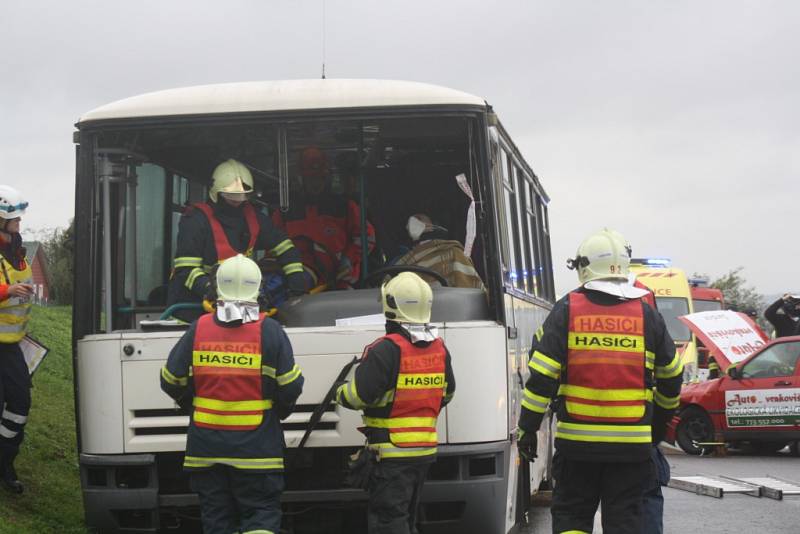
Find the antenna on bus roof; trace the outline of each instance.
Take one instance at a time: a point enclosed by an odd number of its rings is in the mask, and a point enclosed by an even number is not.
[[[325,69],[326,49],[326,19],[325,0],[322,0],[322,73],[321,78],[326,79]]]

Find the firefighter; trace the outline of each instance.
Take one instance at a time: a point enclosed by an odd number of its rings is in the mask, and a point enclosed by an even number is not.
[[[416,534],[416,514],[424,481],[430,465],[435,459],[437,448],[436,422],[440,410],[453,398],[455,387],[450,355],[435,327],[430,326],[432,295],[431,287],[415,273],[402,272],[382,286],[381,295],[386,323],[386,335],[366,347],[360,364],[353,379],[338,388],[336,398],[339,404],[352,410],[363,410],[370,469],[367,488],[369,494],[368,513],[368,529],[370,534]]]
[[[304,378],[294,360],[291,344],[279,324],[259,313],[257,301],[262,274],[255,262],[239,254],[223,262],[216,273],[217,306],[215,313],[204,315],[192,324],[170,353],[167,363],[161,370],[161,388],[181,406],[192,410],[183,467],[189,472],[191,488],[199,495],[203,528],[206,533],[278,533],[281,521],[280,495],[284,487],[284,439],[279,420],[289,416],[302,390]]]
[[[558,301],[532,341],[529,364],[530,374],[525,387],[517,437],[520,456],[531,462],[536,456],[537,443],[536,434],[552,396],[558,394],[558,407],[553,464],[555,484],[552,509],[553,533],[591,532],[597,505],[602,502],[603,531],[609,533],[642,533],[644,492],[655,484],[656,470],[651,447],[663,439],[667,424],[679,402],[682,367],[662,317],[642,300],[645,292],[628,284],[629,254],[611,232],[604,230],[583,240],[575,258],[568,260],[568,267],[577,270],[581,286]]]
[[[24,437],[24,431],[31,405],[31,383],[29,370],[18,342],[26,335],[33,291],[31,266],[27,263],[20,233],[20,221],[28,205],[19,191],[9,186],[0,186],[0,267],[2,274],[0,281],[0,409],[2,413],[0,420],[0,473],[3,485],[10,492],[22,494],[25,488],[18,478],[14,464]]]
[[[719,377],[721,373],[721,369],[714,356],[710,356],[708,363],[708,370],[709,372],[708,379],[714,379]]]
[[[213,184],[209,192],[210,201],[191,205],[182,216],[179,223],[176,253],[168,293],[168,305],[189,302],[200,303],[211,287],[210,278],[211,271],[218,263],[239,253],[251,258],[255,250],[264,249],[276,256],[286,277],[291,296],[303,294],[306,290],[306,283],[299,255],[292,242],[283,232],[275,228],[268,217],[256,209],[247,198],[254,188],[253,176],[245,165],[231,158],[216,167],[212,175]],[[198,317],[203,311],[199,308],[178,310],[173,315],[177,318],[188,322]]]
[[[301,251],[302,260],[315,285],[325,284],[330,288],[350,288],[360,279],[362,255],[360,208],[356,202],[333,194],[330,190],[330,181],[327,156],[317,147],[311,146],[303,150],[300,156],[300,173],[302,181],[302,194],[293,198],[288,211],[284,213],[275,210],[272,217],[274,225],[283,230],[294,240]],[[370,252],[375,248],[375,235],[373,226],[367,221],[366,235]]]

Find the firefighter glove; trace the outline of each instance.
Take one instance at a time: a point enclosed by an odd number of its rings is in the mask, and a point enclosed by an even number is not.
[[[305,274],[301,272],[291,273],[287,278],[288,294],[289,297],[296,297],[307,293],[305,278]]]
[[[517,434],[517,446],[521,457],[526,461],[533,462],[537,455],[537,433],[531,431],[527,432],[521,429],[518,429]]]

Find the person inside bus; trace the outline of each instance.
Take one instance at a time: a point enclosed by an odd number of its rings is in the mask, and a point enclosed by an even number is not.
[[[168,306],[178,303],[201,303],[211,287],[209,273],[218,263],[239,253],[251,258],[255,250],[266,250],[276,257],[287,280],[289,291],[293,296],[306,293],[307,287],[299,254],[293,243],[282,230],[274,227],[270,219],[247,199],[254,189],[254,181],[247,166],[236,160],[230,159],[216,166],[212,175],[212,186],[209,192],[209,201],[195,204],[187,208],[181,217],[178,230],[176,253],[168,290]],[[202,309],[198,307],[174,311],[173,316],[188,323],[202,314]]]
[[[22,494],[25,488],[18,478],[14,464],[25,434],[25,428],[31,405],[31,380],[29,370],[19,343],[26,336],[33,292],[33,278],[31,267],[27,262],[20,232],[20,221],[28,205],[19,191],[9,186],[0,186],[0,266],[2,273],[0,280],[0,413],[0,474],[4,488],[11,492]]]
[[[315,286],[325,285],[329,288],[350,289],[359,279],[361,271],[362,243],[361,215],[359,206],[355,201],[332,193],[328,159],[324,152],[316,146],[308,146],[300,153],[299,167],[302,190],[291,199],[288,211],[284,212],[277,210],[272,214],[272,221],[277,228],[284,230],[297,245],[306,271],[312,275]],[[375,233],[372,224],[367,222],[366,234],[369,253],[375,248]]]
[[[428,268],[445,278],[449,287],[486,289],[480,276],[477,272],[472,261],[464,252],[464,245],[456,240],[448,239],[449,233],[446,227],[435,224],[429,216],[420,212],[409,217],[406,228],[414,247],[395,261],[394,265],[411,265]],[[437,282],[433,278],[424,274],[419,275],[429,283]]]

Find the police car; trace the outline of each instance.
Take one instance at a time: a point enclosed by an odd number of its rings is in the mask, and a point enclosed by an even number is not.
[[[709,451],[713,444],[721,442],[730,443],[749,442],[758,452],[776,452],[793,441],[800,440],[800,335],[772,340],[737,365],[729,367],[725,375],[702,383],[684,385],[677,414],[670,426],[667,440],[677,444],[686,453],[696,455]]]

